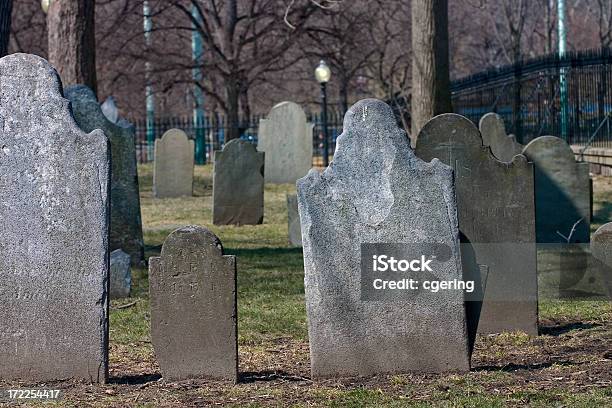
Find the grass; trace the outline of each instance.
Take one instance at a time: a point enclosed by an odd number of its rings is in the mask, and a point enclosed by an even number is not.
[[[169,407],[218,405],[241,407],[380,407],[506,407],[543,407],[556,406],[599,407],[612,405],[612,360],[604,354],[612,348],[612,309],[610,302],[541,300],[540,305],[542,335],[534,338],[521,333],[508,333],[479,337],[474,351],[472,372],[464,374],[408,374],[311,382],[309,378],[309,363],[301,249],[290,247],[287,240],[286,194],[296,190],[292,185],[266,186],[264,224],[256,226],[211,226],[212,179],[210,166],[197,166],[195,171],[194,196],[177,199],[152,199],[152,167],[139,166],[142,212],[147,257],[158,255],[164,240],[174,229],[187,224],[196,224],[208,227],[221,239],[226,253],[237,255],[238,265],[239,350],[241,379],[237,385],[210,381],[189,381],[173,383],[161,379],[151,343],[147,270],[133,269],[133,298],[112,301],[110,317],[110,383],[106,385],[86,385],[74,382],[51,384],[65,391],[65,399],[53,405],[68,406]],[[595,181],[595,227],[612,218],[612,181],[601,178]],[[131,307],[119,308],[135,302]]]

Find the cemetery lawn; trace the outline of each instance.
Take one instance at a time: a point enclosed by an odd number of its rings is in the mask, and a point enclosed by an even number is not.
[[[465,374],[422,375],[396,375],[312,382],[310,378],[301,249],[288,246],[285,193],[296,191],[292,185],[265,186],[265,224],[257,226],[211,226],[212,189],[211,166],[196,166],[195,197],[157,200],[152,200],[152,170],[150,165],[139,166],[141,199],[147,257],[158,255],[165,237],[176,228],[188,224],[206,225],[219,236],[227,253],[238,256],[238,282],[240,382],[236,385],[221,382],[203,381],[164,382],[155,360],[149,334],[149,312],[147,272],[145,268],[134,269],[134,292],[131,298],[112,302],[110,316],[110,382],[105,385],[87,385],[74,382],[62,382],[47,384],[10,384],[10,386],[61,388],[64,394],[59,406],[173,407],[218,405],[249,407],[272,406],[278,407],[297,406],[353,407],[454,406],[488,407],[503,406],[572,406],[593,407],[612,406],[612,305],[605,301],[540,301],[541,335],[535,339],[520,333],[480,336],[474,351],[472,372]],[[594,186],[595,227],[612,218],[612,178],[596,178]]]

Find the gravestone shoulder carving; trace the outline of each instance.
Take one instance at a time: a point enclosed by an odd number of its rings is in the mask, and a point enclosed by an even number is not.
[[[189,139],[186,133],[178,129],[171,129],[164,133],[161,139],[156,139],[155,142],[153,185],[153,195],[157,198],[172,198],[184,196],[192,196],[193,192],[194,150],[194,141]]]
[[[204,227],[186,226],[171,233],[163,244],[160,257],[150,258],[149,268],[151,312],[151,336],[154,349],[163,377],[170,380],[198,378],[222,379],[236,381],[238,360],[237,351],[236,265],[235,257],[224,255],[221,243],[213,233]]]
[[[260,120],[258,140],[258,150],[266,153],[265,160],[266,173],[265,178],[266,183],[295,183],[298,178],[305,176],[312,165],[313,137],[313,124],[307,123],[306,115],[298,104],[291,102],[283,102],[273,106],[266,119]]]
[[[460,229],[464,246],[469,245],[474,252],[478,264],[487,265],[488,273],[485,296],[479,323],[479,332],[486,333],[520,330],[532,335],[537,335],[537,264],[535,240],[534,172],[532,164],[522,155],[514,156],[511,163],[503,163],[495,158],[488,147],[484,147],[479,131],[469,119],[456,114],[443,114],[431,119],[422,129],[417,139],[416,154],[425,161],[436,158],[454,168]]]
[[[46,60],[33,55],[13,54],[0,59],[0,224],[2,231],[0,238],[0,323],[0,379],[43,382],[71,378],[94,382],[105,382],[108,375],[108,244],[109,220],[110,148],[106,136],[98,129],[86,135],[78,126],[71,114],[69,101],[63,98],[61,83],[57,73]]]
[[[222,151],[216,151],[214,159],[213,180],[213,224],[218,225],[234,224],[239,225],[262,224],[264,214],[264,173],[265,153],[257,151],[255,145],[244,140],[236,139],[227,142]]]
[[[537,243],[568,243],[567,237],[570,243],[589,243],[591,210],[590,197],[589,163],[577,163],[570,147],[564,140],[553,136],[542,136],[533,140],[525,146],[523,153],[529,160],[535,164],[536,196],[536,207]]]
[[[332,163],[322,174],[312,170],[296,183],[304,249],[305,287],[312,375],[316,378],[414,371],[426,372],[465,371],[469,369],[470,348],[468,340],[463,292],[447,291],[431,297],[421,293],[396,300],[371,301],[363,298],[360,283],[362,246],[368,244],[422,245],[427,251],[434,244],[448,248],[447,255],[436,268],[436,277],[442,279],[462,279],[462,272],[459,250],[456,209],[451,169],[436,160],[426,163],[416,157],[410,147],[408,136],[397,127],[391,108],[379,100],[365,99],[352,106],[346,114],[343,128]]]
[[[517,142],[514,135],[507,135],[503,119],[502,117],[495,113],[486,113],[481,119],[479,123],[479,129],[481,133],[484,146],[490,147],[492,154],[499,160],[503,162],[511,162],[514,156],[521,154],[524,146]]]
[[[66,98],[71,101],[74,116],[80,128],[87,133],[100,128],[110,140],[111,148],[111,210],[110,245],[111,250],[122,249],[130,255],[132,264],[141,264],[144,260],[144,246],[141,216],[135,141],[135,130],[132,125],[124,121],[117,124],[109,121],[102,111],[95,95],[92,90],[83,85],[72,85],[65,90]]]

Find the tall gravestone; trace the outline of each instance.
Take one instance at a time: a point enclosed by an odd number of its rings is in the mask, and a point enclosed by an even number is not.
[[[111,211],[110,246],[111,250],[121,249],[130,255],[132,264],[141,264],[144,260],[144,245],[142,229],[135,141],[135,130],[132,125],[124,121],[120,121],[116,124],[110,121],[103,113],[95,95],[91,89],[82,85],[69,86],[65,91],[65,97],[71,101],[74,116],[80,128],[87,133],[100,128],[110,140],[111,148]]]
[[[193,192],[194,150],[194,141],[189,139],[184,131],[177,129],[171,129],[164,133],[161,139],[155,139],[153,185],[153,195],[157,198],[172,198],[184,196],[192,196]]]
[[[484,146],[489,146],[493,154],[497,159],[503,162],[511,162],[514,156],[521,154],[524,146],[517,142],[514,135],[507,135],[503,119],[502,117],[495,113],[486,113],[481,119],[479,123],[479,129],[481,133]]]
[[[43,58],[26,54],[14,54],[0,59],[0,224],[2,232],[0,242],[0,380],[47,381],[72,378],[96,382],[106,382],[108,371],[108,255],[110,162],[110,149],[107,138],[100,129],[86,134],[77,125],[71,114],[69,101],[63,98],[61,82],[55,70]]]
[[[408,136],[397,127],[391,108],[379,100],[365,99],[352,106],[346,114],[333,161],[323,174],[313,170],[297,182],[299,210],[303,235],[306,301],[312,377],[354,376],[415,371],[422,372],[467,371],[470,366],[470,351],[463,292],[444,291],[435,295],[418,292],[396,299],[372,300],[362,272],[362,255],[366,266],[370,264],[367,245],[389,244],[410,247],[417,244],[425,248],[444,245],[448,252],[435,269],[435,279],[462,279],[454,192],[451,169],[437,161],[426,163],[416,157],[410,147]]]
[[[163,377],[170,380],[178,380],[190,378],[203,378],[237,380],[237,305],[236,260],[234,256],[224,255],[221,241],[208,229],[196,226],[186,226],[171,233],[163,244],[160,257],[150,258],[149,268],[151,313],[151,336],[154,349]]]
[[[591,213],[589,167],[589,163],[577,163],[570,147],[564,140],[553,136],[542,136],[533,140],[525,146],[523,153],[529,160],[535,164],[536,196],[536,213],[537,243],[568,243],[566,238],[570,238],[569,243],[589,243]]]
[[[454,169],[459,219],[459,229],[462,235],[462,243],[472,246],[477,263],[488,267],[485,296],[478,330],[482,333],[489,333],[520,330],[532,335],[537,335],[537,286],[535,234],[534,179],[533,165],[523,156],[516,156],[511,163],[503,163],[493,157],[489,149],[483,145],[479,130],[467,119],[457,114],[443,114],[432,119],[422,129],[417,139],[416,155],[427,161],[437,158]]]
[[[289,245],[301,247],[302,245],[302,240],[300,220],[299,216],[298,207],[297,194],[287,194],[286,198],[287,200],[288,224],[288,231]]]
[[[213,224],[218,225],[234,224],[239,225],[259,224],[263,223],[264,209],[264,153],[257,151],[254,144],[240,139],[234,139],[225,144],[223,151],[215,151],[213,175]]]
[[[267,118],[260,120],[258,138],[258,150],[265,152],[265,182],[270,183],[295,183],[297,179],[306,175],[312,165],[313,139],[313,125],[307,122],[305,113],[298,104],[291,102],[282,102],[272,108]]]

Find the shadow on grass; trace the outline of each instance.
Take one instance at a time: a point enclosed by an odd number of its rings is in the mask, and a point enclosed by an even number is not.
[[[601,326],[600,324],[585,323],[581,322],[575,322],[577,323],[572,323],[560,325],[546,326],[540,326],[540,334],[544,335],[557,336],[567,333],[574,330],[581,330],[590,329]]]
[[[554,365],[569,366],[575,365],[575,363],[568,361],[551,361],[551,362],[528,364],[509,364],[496,366],[494,365],[489,365],[473,367],[472,370],[477,372],[482,371],[492,371],[513,372],[521,370],[535,370],[548,368]]]
[[[158,372],[154,374],[128,375],[114,377],[110,376],[108,383],[111,384],[134,385],[140,385],[160,380],[163,377]]]
[[[277,371],[266,370],[262,371],[254,372],[248,371],[239,373],[238,383],[252,383],[260,381],[264,382],[273,381],[300,382],[307,381],[312,381],[308,378],[302,377],[290,374],[284,371]]]

